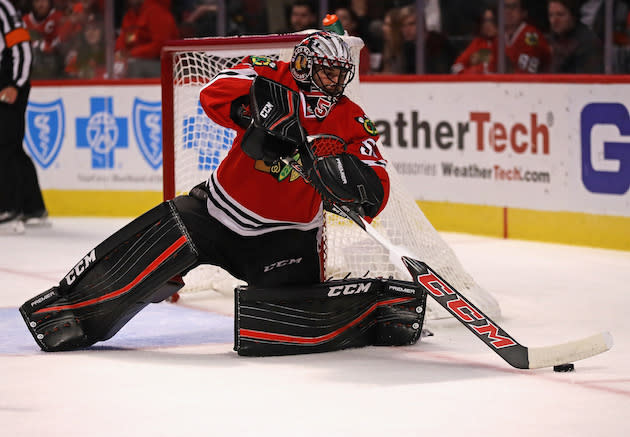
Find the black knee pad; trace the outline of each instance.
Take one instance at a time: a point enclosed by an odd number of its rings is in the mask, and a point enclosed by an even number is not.
[[[76,349],[110,338],[136,314],[149,303],[163,300],[179,289],[184,283],[171,279],[197,262],[197,251],[179,217],[174,204],[170,201],[161,204],[134,220],[104,241],[79,261],[58,285],[28,301],[20,307],[20,311],[31,333],[43,351],[52,351]]]

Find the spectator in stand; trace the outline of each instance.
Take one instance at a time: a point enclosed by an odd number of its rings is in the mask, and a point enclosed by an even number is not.
[[[369,14],[373,11],[378,10],[374,6],[375,1],[363,0],[350,0],[348,3],[348,8],[355,14],[357,21],[357,27],[356,31],[358,36],[362,38],[371,53],[372,52],[379,50],[378,46],[378,41],[376,41],[371,29],[374,21]],[[384,16],[384,11],[381,15],[376,15],[380,18],[376,24],[379,28],[382,24],[380,17]]]
[[[595,33],[579,20],[579,10],[577,2],[573,0],[549,0],[548,5],[549,20],[551,33],[550,40],[552,51],[551,73],[583,73],[590,74],[603,73],[603,50],[602,45]]]
[[[289,19],[289,26],[288,33],[295,32],[300,32],[309,29],[321,29],[321,25],[317,21],[317,13],[312,1],[296,0],[291,5]]]
[[[386,12],[382,25],[383,47],[381,67],[376,70],[385,74],[402,74],[404,66],[402,55],[402,31],[400,9],[396,8],[392,8]]]
[[[487,8],[483,12],[480,18],[478,27],[477,36],[473,39],[468,47],[459,55],[451,69],[452,73],[457,74],[484,74],[496,71],[496,62],[495,58],[497,41],[497,17],[495,8]]]
[[[425,0],[425,9],[427,16],[427,29],[434,30],[449,36],[449,38],[460,38],[463,40],[468,37],[468,43],[470,39],[478,30],[478,18],[487,7],[497,7],[497,0]]]
[[[174,3],[174,13],[176,20],[180,23],[179,28],[182,38],[195,37],[206,37],[219,35],[219,30],[217,22],[219,8],[217,0],[190,0]],[[225,4],[226,21],[225,30],[225,35],[267,34],[267,22],[264,18],[265,12],[263,3],[251,0],[231,0]]]
[[[365,43],[365,39],[358,33],[358,27],[359,23],[357,15],[350,9],[346,8],[337,8],[334,13],[336,14],[345,31],[347,31],[348,35],[362,38]],[[370,52],[366,44],[363,47],[360,51],[359,68],[359,74],[363,75],[370,72]]]
[[[63,63],[62,42],[65,38],[64,31],[64,17],[62,12],[57,10],[53,7],[52,0],[32,0],[32,12],[23,16],[24,23],[29,32],[31,40],[33,56],[33,63],[34,67],[31,76],[32,79],[59,79],[63,77]]]
[[[605,0],[580,0],[580,20],[595,33],[601,42],[605,39]],[[626,27],[628,15],[630,11],[630,1],[626,0],[613,0],[613,44],[617,46],[626,46],[630,44],[630,39],[627,33],[627,27]]]
[[[170,0],[128,0],[128,9],[124,16],[120,33],[116,41],[116,72],[121,75],[121,70],[126,71],[126,77],[142,78],[158,77],[160,73],[160,51],[166,41],[179,38],[179,31],[173,15],[170,10]]]
[[[64,11],[63,28],[62,34],[63,33],[67,41],[75,38],[79,38],[83,34],[84,28],[90,16],[95,15],[102,17],[103,13],[103,10],[100,4],[100,0],[73,0],[68,2],[63,10]]]
[[[84,79],[103,79],[107,78],[106,60],[105,51],[103,22],[98,19],[93,13],[88,18],[84,28],[84,32],[78,35],[69,50],[66,56],[66,65],[65,70],[66,74],[69,78]]]
[[[428,31],[442,32],[442,17],[443,15],[441,2],[438,0],[425,0],[425,15],[426,27]]]
[[[453,47],[445,36],[439,32],[429,31],[425,28],[425,42],[424,55],[425,59],[424,66],[425,69],[424,74],[448,74],[455,58],[455,53]],[[410,74],[417,74],[416,69],[416,41],[417,35],[416,14],[416,10],[414,6],[405,6],[401,10],[402,35],[403,73]]]
[[[204,37],[213,36],[218,34],[217,23],[217,5],[215,0],[197,0],[189,2],[184,7],[183,2],[176,6],[183,9],[177,11],[177,16],[180,17],[180,24],[179,29],[183,38],[196,37]]]
[[[548,43],[543,34],[536,28],[526,22],[527,12],[522,4],[522,0],[503,0],[505,9],[505,28],[506,32],[505,39],[506,40],[505,47],[507,60],[506,64],[507,72],[518,73],[535,73],[546,72],[549,70],[551,59],[551,51]]]

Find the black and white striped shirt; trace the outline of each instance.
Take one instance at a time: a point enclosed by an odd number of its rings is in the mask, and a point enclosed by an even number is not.
[[[32,54],[29,34],[25,26],[20,14],[9,0],[0,0],[0,32],[2,36],[0,43],[0,87],[4,87],[8,85],[12,85],[19,88],[25,85],[29,81],[32,59]]]

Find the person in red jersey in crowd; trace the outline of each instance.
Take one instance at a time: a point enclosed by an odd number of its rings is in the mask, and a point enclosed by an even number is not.
[[[179,38],[179,31],[174,17],[170,9],[171,0],[128,0],[128,9],[123,18],[120,33],[116,41],[116,50],[117,74],[129,77],[158,77],[160,73],[160,51],[166,41]]]
[[[480,18],[478,34],[471,42],[468,46],[457,58],[450,71],[455,74],[484,74],[496,71],[496,61],[495,57],[497,40],[497,22],[496,9],[492,8],[487,8],[483,12]]]
[[[33,0],[31,12],[23,16],[24,23],[30,34],[33,53],[33,63],[36,68],[32,70],[31,79],[57,79],[63,77],[63,60],[62,45],[69,35],[65,23],[63,12],[55,9],[51,0]]]
[[[505,54],[507,58],[507,72],[516,73],[535,73],[548,72],[550,67],[551,59],[551,49],[546,39],[540,30],[526,22],[527,12],[522,3],[523,0],[503,0],[505,11],[505,25],[506,35]]]

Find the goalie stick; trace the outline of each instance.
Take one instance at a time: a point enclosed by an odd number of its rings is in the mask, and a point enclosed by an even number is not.
[[[390,262],[402,271],[408,271],[413,281],[425,288],[430,296],[492,350],[513,367],[520,369],[533,369],[557,366],[588,358],[609,350],[613,344],[612,335],[608,332],[603,332],[575,341],[543,347],[527,347],[520,344],[509,334],[480,310],[425,263],[416,259],[406,249],[394,245],[377,231],[373,226],[357,213],[344,205],[330,204],[330,212],[352,221],[360,227],[371,237],[388,251]],[[310,183],[308,175],[300,164],[291,158],[282,158],[283,162],[293,168],[306,182]]]

